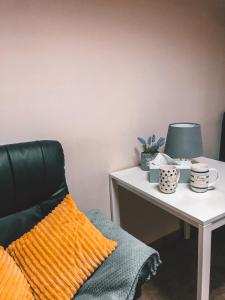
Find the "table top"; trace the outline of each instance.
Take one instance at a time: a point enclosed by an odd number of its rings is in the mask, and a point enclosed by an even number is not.
[[[165,194],[159,191],[158,184],[148,182],[147,172],[141,170],[139,166],[111,173],[110,176],[120,185],[142,197],[154,204],[164,209],[182,219],[189,222],[194,225],[198,224],[205,225],[216,221],[225,216],[225,163],[223,162],[203,157],[201,157],[195,160],[208,164],[210,168],[216,168],[219,173],[219,178],[214,186],[216,188],[203,193],[198,193],[194,192],[190,189],[189,184],[179,183],[176,192],[172,194]]]

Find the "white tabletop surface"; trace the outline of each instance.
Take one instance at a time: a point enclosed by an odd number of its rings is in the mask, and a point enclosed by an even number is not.
[[[186,217],[201,225],[206,225],[225,216],[225,163],[218,161],[202,157],[198,158],[199,163],[200,162],[208,163],[209,167],[218,169],[219,177],[215,185],[215,189],[202,193],[196,193],[189,189],[189,184],[179,183],[176,192],[172,194],[164,194],[159,191],[158,184],[150,183],[147,178],[147,172],[141,170],[139,166],[111,173],[112,178],[116,179],[119,185],[129,188],[139,194],[151,199],[151,202],[162,207],[167,207],[170,212],[177,212],[182,216]]]

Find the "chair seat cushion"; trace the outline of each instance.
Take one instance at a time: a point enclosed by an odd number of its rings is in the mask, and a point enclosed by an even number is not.
[[[118,245],[117,249],[112,254],[95,272],[83,285],[74,299],[79,300],[128,300],[134,299],[137,285],[140,279],[143,280],[143,274],[145,279],[150,279],[152,275],[155,275],[157,269],[161,262],[157,251],[147,246],[113,223],[109,220],[98,210],[90,210],[87,214],[88,217],[99,230],[108,238],[117,241]]]

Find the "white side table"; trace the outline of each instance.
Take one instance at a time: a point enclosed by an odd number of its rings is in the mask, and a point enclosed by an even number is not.
[[[197,300],[209,300],[210,269],[211,259],[211,234],[213,230],[224,225],[225,223],[225,163],[218,161],[202,157],[197,160],[200,162],[208,163],[209,166],[217,169],[219,173],[219,178],[215,186],[215,190],[212,190],[205,193],[196,193],[190,190],[188,184],[178,184],[177,191],[173,194],[164,194],[159,191],[158,184],[149,183],[147,179],[147,172],[142,171],[139,166],[115,172],[110,174],[110,190],[111,210],[112,220],[118,224],[120,224],[118,185],[126,189],[145,199],[155,205],[184,221],[198,228],[198,261],[197,294]]]

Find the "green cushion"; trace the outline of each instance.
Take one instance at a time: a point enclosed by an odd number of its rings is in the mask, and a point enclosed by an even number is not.
[[[62,199],[54,198],[55,199],[48,200],[34,206],[25,210],[7,216],[0,219],[0,243],[3,247],[7,247],[10,243],[18,238],[31,229],[40,221],[53,210]]]

